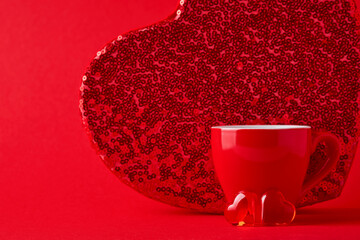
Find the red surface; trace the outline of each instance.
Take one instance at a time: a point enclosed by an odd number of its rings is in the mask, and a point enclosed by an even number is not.
[[[341,198],[300,210],[291,227],[237,228],[227,223],[223,216],[201,214],[168,206],[146,198],[124,185],[107,170],[91,148],[82,126],[79,114],[78,103],[80,80],[89,61],[102,46],[120,33],[158,21],[168,16],[178,4],[176,0],[140,1],[35,1],[0,1],[0,127],[0,239],[190,239],[221,239],[232,238],[267,239],[285,237],[294,239],[308,237],[328,239],[355,239],[360,228],[360,194],[358,187],[360,180],[360,164],[358,152]]]

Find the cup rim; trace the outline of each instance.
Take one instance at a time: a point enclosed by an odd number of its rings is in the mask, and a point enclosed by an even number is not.
[[[276,130],[295,129],[310,129],[311,127],[312,126],[304,125],[225,125],[223,126],[214,126],[210,128],[212,129],[231,130]]]

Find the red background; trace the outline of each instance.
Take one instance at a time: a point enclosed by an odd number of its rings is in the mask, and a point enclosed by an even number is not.
[[[82,75],[90,61],[105,44],[120,34],[164,19],[175,10],[178,0],[127,0],[47,1],[41,0],[35,1],[0,1],[0,170],[0,239],[171,239],[212,238],[219,239],[248,237],[254,239],[278,238],[285,235],[289,238],[319,237],[320,235],[327,239],[356,237],[356,232],[360,230],[360,161],[358,153],[343,192],[340,198],[300,210],[293,225],[288,227],[236,228],[226,223],[223,216],[202,214],[165,205],[144,197],[123,184],[107,170],[90,146],[88,139],[82,127],[78,106],[79,89]]]

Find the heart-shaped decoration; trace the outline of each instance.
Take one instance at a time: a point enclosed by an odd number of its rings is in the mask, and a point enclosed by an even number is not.
[[[290,202],[286,200],[283,194],[277,190],[273,189],[264,193],[260,198],[256,193],[245,191],[240,191],[232,203],[227,206],[224,211],[224,215],[227,221],[233,225],[238,226],[253,226],[276,225],[281,225],[290,224],[295,217],[296,213],[296,209],[294,205]]]
[[[242,226],[246,224],[247,225],[251,225],[255,223],[255,204],[257,196],[253,193],[244,191],[241,191],[235,198],[233,202],[226,207],[224,211],[224,215],[227,221],[233,225]]]
[[[262,223],[265,225],[275,225],[288,224],[292,222],[295,217],[296,213],[295,206],[291,202],[287,201],[281,192],[276,190],[271,190],[263,194],[261,199],[262,211]]]
[[[341,143],[341,154],[336,169],[298,203],[300,207],[339,196],[354,157],[359,135],[359,102],[358,98],[360,69],[358,25],[355,16],[355,5],[349,0],[340,1],[306,0],[287,1],[277,0],[181,0],[176,12],[162,22],[118,36],[97,53],[83,77],[80,104],[81,116],[91,142],[99,155],[109,169],[125,183],[148,197],[173,205],[209,212],[223,212],[225,205],[224,195],[215,175],[210,148],[210,127],[216,125],[270,124],[306,124],[317,130],[326,131],[336,135]],[[310,175],[326,156],[320,147],[311,158],[309,170]]]

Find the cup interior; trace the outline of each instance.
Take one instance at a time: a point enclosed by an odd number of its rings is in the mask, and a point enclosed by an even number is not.
[[[290,129],[307,129],[312,127],[305,125],[227,125],[225,126],[214,126],[211,128],[218,129],[222,129],[226,130],[226,129],[230,130],[245,129],[252,129],[271,130]]]

